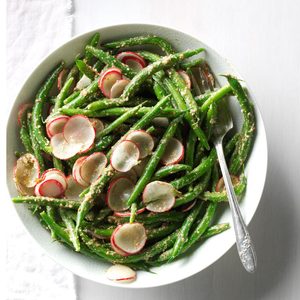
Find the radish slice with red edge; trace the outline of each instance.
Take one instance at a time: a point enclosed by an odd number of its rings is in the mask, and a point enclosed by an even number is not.
[[[66,160],[72,157],[78,153],[82,148],[83,147],[79,144],[71,144],[66,141],[64,137],[63,133],[59,133],[51,137],[50,144],[51,146],[53,151],[53,155],[58,158],[64,160]]]
[[[15,182],[15,184],[16,188],[21,195],[26,196],[34,196],[34,194],[35,196],[34,187],[29,188],[25,186],[20,183]]]
[[[56,134],[61,133],[62,133],[64,127],[67,122],[70,118],[69,116],[61,115],[59,115],[49,120],[46,125],[46,131],[49,138],[50,138]]]
[[[74,87],[78,90],[81,90],[90,85],[92,81],[91,81],[90,77],[89,79],[86,75],[83,75],[80,79],[76,85],[76,87]]]
[[[189,203],[185,203],[187,204],[181,206],[181,210],[182,212],[186,212],[192,209],[195,205],[197,201],[198,200],[195,200]]]
[[[133,167],[133,169],[136,173],[138,177],[142,177],[140,176],[143,174],[144,170],[147,165],[149,161],[150,157],[145,157],[144,159],[140,160],[138,164],[137,165]]]
[[[80,172],[81,168],[81,167],[83,163],[88,156],[83,156],[79,158],[75,161],[75,162],[72,169],[72,174],[75,181],[80,185],[84,187],[86,187],[90,184],[82,179]]]
[[[41,177],[41,180],[50,179],[54,179],[60,182],[65,190],[66,190],[67,186],[67,180],[65,174],[61,171],[57,169],[53,168],[51,169],[49,169],[44,172]]]
[[[126,223],[118,226],[114,231],[111,237],[112,242],[116,247],[122,251],[131,255],[137,253],[142,250],[146,242],[147,237],[146,235],[146,231],[144,227],[141,223]]]
[[[111,88],[110,94],[110,98],[118,98],[123,92],[125,88],[128,84],[130,81],[126,79],[121,79],[116,81]]]
[[[140,157],[141,159],[151,154],[154,147],[154,142],[152,137],[150,134],[143,130],[137,130],[133,131],[126,136],[126,140],[128,140],[132,141],[138,146],[140,153]]]
[[[30,154],[31,153],[27,153],[23,155],[18,159],[14,168],[13,177],[15,183],[23,186],[26,188],[31,188],[35,186],[40,175],[40,167],[38,162],[34,155]]]
[[[95,136],[95,131],[91,123],[87,117],[82,115],[75,115],[70,118],[65,125],[63,129],[63,135],[65,139],[70,145],[74,146],[77,150],[78,145],[80,146],[80,150],[76,152],[82,153],[87,151],[90,149],[94,142]]]
[[[127,57],[129,58],[125,58],[121,61],[134,71],[138,73],[139,72],[144,68],[143,64],[142,64],[141,60],[133,57]]]
[[[166,117],[157,117],[153,119],[152,122],[153,125],[159,127],[167,127],[169,124],[169,119]]]
[[[110,243],[113,250],[117,253],[125,257],[128,256],[129,256],[129,254],[123,251],[116,246],[114,241],[111,237],[110,239]]]
[[[223,192],[225,189],[225,185],[223,177],[221,177],[217,183],[215,188],[216,192]],[[233,186],[237,185],[240,181],[238,177],[234,175],[230,175]]]
[[[122,62],[125,63],[126,60],[129,59],[129,58],[138,60],[139,62],[142,66],[142,68],[146,67],[147,64],[143,57],[136,53],[131,51],[124,51],[126,52],[122,52],[118,54],[117,54],[116,58]]]
[[[126,177],[121,177],[111,182],[108,188],[106,198],[106,202],[110,209],[114,211],[123,211],[128,209],[129,207],[127,204],[127,200],[128,200],[131,194],[134,189],[134,184],[131,180]]]
[[[134,142],[126,140],[124,140],[115,147],[111,156],[110,162],[112,167],[116,170],[120,172],[126,172],[130,170],[130,169],[139,163],[138,162],[140,156],[140,152],[138,147]]]
[[[67,188],[65,192],[65,197],[69,199],[80,200],[79,194],[83,191],[84,187],[83,187],[76,182],[72,175],[68,175],[70,176],[67,176]]]
[[[176,72],[182,77],[185,82],[187,87],[190,89],[191,89],[191,81],[189,75],[184,70],[180,70]]]
[[[118,264],[112,266],[106,271],[106,275],[109,280],[118,282],[123,283],[128,283],[132,282],[136,280],[136,272],[127,266],[126,266]]]
[[[97,137],[97,134],[103,131],[104,127],[104,125],[102,121],[96,118],[89,118],[89,122],[90,121],[92,125],[95,130],[96,135]]]
[[[122,78],[122,73],[120,69],[112,67],[103,72],[100,77],[98,83],[98,85],[103,95],[109,98],[112,86],[114,85],[117,80],[121,80]]]
[[[21,123],[23,114],[25,111],[26,110],[31,107],[32,107],[32,104],[30,103],[23,103],[25,104],[21,104],[19,107],[17,118],[18,122],[18,125],[21,126]]]
[[[137,179],[137,174],[133,167],[132,169],[126,172],[117,172],[112,178],[112,180],[114,180],[121,177],[125,177],[129,179],[131,182],[136,183]]]
[[[100,152],[95,152],[87,157],[81,164],[79,168],[79,172],[80,176],[83,180],[84,181],[90,184],[97,180],[101,175],[107,163],[107,159],[104,153]]]
[[[58,181],[54,179],[45,179],[45,180],[36,185],[35,190],[36,195],[38,196],[51,197],[55,198],[61,196],[64,192],[64,190],[62,184]]]
[[[171,138],[168,142],[164,153],[161,159],[162,163],[165,165],[169,165],[176,164],[182,160],[184,156],[184,148],[182,144],[179,140],[175,138]]]
[[[114,214],[114,216],[121,217],[129,217],[131,216],[131,212],[130,211],[126,211],[122,212],[115,211]],[[145,207],[142,208],[136,211],[136,215],[143,213],[146,209]]]
[[[154,181],[148,184],[147,184],[143,192],[142,199],[143,197],[143,202],[148,210],[154,212],[165,212],[169,210],[174,206],[175,202],[175,191],[174,187],[170,184],[162,181]]]

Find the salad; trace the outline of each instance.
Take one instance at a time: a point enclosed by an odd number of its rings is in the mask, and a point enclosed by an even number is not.
[[[214,76],[204,58],[205,48],[176,52],[169,42],[159,36],[139,36],[107,43],[100,41],[100,35],[95,33],[71,66],[62,62],[51,72],[39,89],[34,101],[21,105],[18,114],[20,137],[25,151],[16,154],[16,162],[13,177],[19,195],[11,200],[15,203],[27,204],[30,211],[51,234],[52,239],[64,244],[75,251],[99,261],[105,261],[114,265],[106,272],[109,279],[121,282],[135,281],[137,270],[149,270],[177,259],[194,246],[202,246],[198,243],[230,228],[228,223],[216,224],[214,218],[220,202],[226,202],[227,198],[223,180],[220,175],[216,152],[213,145],[212,128],[217,121],[216,114],[220,100],[225,101],[233,95],[240,105],[244,120],[241,130],[225,141],[225,153],[236,194],[242,199],[247,184],[243,170],[253,144],[255,131],[255,117],[253,107],[238,79],[231,75],[226,75],[228,84],[216,89]],[[200,70],[202,81],[194,74]],[[148,51],[147,45],[151,45],[155,52]]]

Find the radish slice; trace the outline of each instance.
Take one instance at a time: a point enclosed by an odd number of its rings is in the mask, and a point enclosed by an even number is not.
[[[19,108],[18,113],[17,119],[18,121],[18,125],[21,126],[21,123],[23,114],[25,111],[26,110],[31,107],[32,107],[32,104],[30,103],[24,103],[26,104],[21,104]]]
[[[183,159],[184,155],[184,148],[182,144],[179,140],[175,138],[171,138],[168,142],[164,153],[161,159],[162,163],[165,165],[170,165],[175,164],[179,162]]]
[[[104,125],[102,121],[96,118],[90,118],[89,121],[90,121],[92,125],[95,130],[96,135],[101,132],[103,131],[104,127]]]
[[[65,125],[63,129],[63,135],[65,139],[68,143],[76,148],[77,152],[75,153],[80,152],[81,153],[87,151],[93,145],[95,137],[95,131],[91,123],[88,118],[82,115],[76,115],[71,117]],[[79,152],[78,149],[78,145],[80,148]]]
[[[191,89],[191,81],[189,75],[184,70],[180,70],[176,72],[182,77],[186,84],[189,89]]]
[[[127,204],[127,200],[128,200],[131,194],[134,189],[134,183],[129,179],[125,177],[121,177],[111,182],[108,188],[106,199],[107,205],[114,211],[123,211],[128,209],[129,207]]]
[[[90,85],[92,81],[91,81],[90,77],[89,79],[86,75],[83,75],[80,79],[76,85],[76,87],[74,87],[78,90],[81,90]]]
[[[146,237],[146,232],[144,226],[140,223],[126,223],[118,226],[114,231],[111,237],[111,240],[114,245],[119,249],[124,252],[130,254],[134,254],[142,250],[146,242],[147,236]]]
[[[116,58],[122,62],[127,59],[130,58],[134,58],[138,60],[143,67],[143,68],[146,67],[147,64],[143,57],[136,53],[131,51],[125,51],[118,54],[117,54]]]
[[[133,167],[133,169],[136,173],[138,177],[141,177],[142,173],[143,175],[144,170],[148,163],[150,158],[148,157],[146,157],[140,161],[137,165]]]
[[[69,144],[65,139],[63,133],[58,133],[52,137],[50,143],[53,151],[53,155],[58,158],[64,160],[66,160],[72,157],[78,153],[82,148],[80,144]]]
[[[66,69],[64,69],[59,73],[57,83],[57,87],[59,91],[62,89],[63,85],[63,81],[66,74]]]
[[[131,216],[131,212],[130,211],[126,211],[122,212],[115,211],[114,214],[115,216],[120,217],[129,217]],[[142,208],[136,211],[136,215],[143,213],[146,209],[145,207]]]
[[[225,189],[225,185],[223,177],[221,178],[220,178],[216,185],[216,189],[215,187],[216,192],[223,192]],[[234,175],[230,175],[233,186],[237,185],[240,181],[238,177]]]
[[[97,180],[101,175],[107,163],[107,159],[104,153],[100,152],[95,152],[89,156],[84,160],[79,168],[80,177],[86,182],[90,184]]]
[[[101,75],[98,82],[98,85],[104,96],[109,97],[110,97],[110,94],[112,86],[114,85],[117,80],[121,80],[122,78],[122,74],[120,69],[116,68],[113,67],[108,69],[104,72]]]
[[[78,158],[74,164],[72,170],[72,174],[75,181],[80,185],[85,187],[89,185],[89,183],[83,180],[82,176],[81,178],[80,170],[83,163],[88,156],[83,156],[79,158]]]
[[[127,65],[133,70],[138,73],[140,71],[144,68],[142,63],[141,63],[140,59],[139,59],[132,57],[127,57],[129,58],[124,58],[122,62]]]
[[[16,184],[16,185],[20,185],[26,188],[31,188],[35,186],[38,179],[40,175],[40,167],[36,157],[29,153],[26,154],[22,155],[17,161],[16,165],[14,169],[14,180]]]
[[[35,195],[34,188],[34,187],[29,188],[25,186],[20,183],[15,182],[15,185],[19,193],[24,196],[33,196]]]
[[[54,197],[54,198],[57,197],[61,196],[64,192],[64,190],[62,184],[58,181],[54,179],[46,179],[35,186],[35,192],[37,196]]]
[[[151,154],[154,147],[154,142],[152,137],[150,134],[143,130],[137,130],[133,131],[126,136],[126,140],[128,140],[132,141],[138,146],[140,153],[140,158],[143,158]]]
[[[157,117],[152,120],[152,124],[155,126],[162,127],[167,127],[169,124],[169,119],[166,117]]]
[[[49,120],[46,125],[46,131],[49,138],[50,138],[56,134],[58,133],[62,133],[64,127],[67,122],[70,118],[69,116],[61,115],[59,116],[57,116]]]
[[[133,167],[132,169],[127,172],[117,172],[112,178],[112,180],[115,180],[121,177],[125,177],[129,179],[131,182],[135,183],[137,180],[137,175]]]
[[[111,246],[114,251],[119,254],[123,256],[129,256],[129,254],[123,251],[116,246],[114,240],[112,239],[110,239]]]
[[[83,191],[84,188],[76,182],[72,175],[69,175],[67,178],[67,188],[65,192],[65,197],[69,199],[80,200],[79,194]]]
[[[147,184],[143,192],[143,202],[148,210],[154,212],[164,212],[169,210],[174,206],[175,202],[175,191],[174,187],[170,184],[162,181],[154,181],[148,184]]]
[[[195,205],[197,201],[198,200],[195,200],[190,203],[188,203],[182,206],[181,209],[182,212],[186,212],[192,209]]]
[[[110,94],[110,98],[118,98],[123,92],[125,88],[128,84],[130,81],[126,79],[121,79],[116,81],[111,88]]]
[[[131,141],[125,140],[118,144],[113,151],[110,162],[112,167],[116,170],[120,172],[125,172],[129,171],[132,167],[138,164],[140,153],[138,146],[133,142]]]
[[[113,281],[125,283],[134,282],[132,281],[136,280],[136,272],[130,268],[126,266],[118,264],[112,266],[106,271],[106,275],[108,279]]]
[[[61,171],[57,169],[53,168],[51,169],[49,169],[44,172],[41,177],[41,180],[50,179],[54,179],[60,182],[65,190],[66,190],[67,186],[67,180],[65,174]]]

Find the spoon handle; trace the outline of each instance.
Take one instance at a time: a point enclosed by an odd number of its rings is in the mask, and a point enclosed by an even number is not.
[[[253,273],[256,269],[257,263],[256,256],[253,244],[250,236],[242,216],[234,190],[228,170],[223,150],[222,141],[218,141],[215,145],[220,166],[224,181],[229,203],[231,209],[233,222],[236,238],[236,243],[240,259],[244,267],[248,272]]]

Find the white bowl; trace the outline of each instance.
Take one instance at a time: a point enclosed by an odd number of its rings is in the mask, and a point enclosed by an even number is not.
[[[56,261],[74,273],[84,278],[108,285],[132,288],[143,288],[160,286],[172,283],[186,278],[201,271],[212,264],[227,252],[235,242],[233,228],[215,237],[210,238],[184,256],[174,262],[154,269],[155,273],[151,273],[139,271],[137,280],[131,284],[123,285],[106,280],[105,272],[109,265],[94,260],[74,252],[57,242],[52,242],[49,234],[31,214],[24,205],[17,204],[15,208],[25,227],[41,247]],[[15,161],[14,151],[22,149],[19,137],[19,129],[16,121],[17,111],[20,104],[33,99],[41,83],[54,66],[62,60],[69,64],[79,52],[81,52],[86,42],[94,32],[100,32],[102,41],[115,40],[136,35],[153,34],[159,35],[165,38],[173,44],[177,50],[183,50],[203,47],[207,49],[205,57],[215,74],[225,74],[230,73],[241,77],[227,60],[223,58],[213,50],[202,42],[191,36],[176,30],[159,26],[139,24],[130,24],[126,25],[118,25],[95,30],[76,37],[64,44],[48,56],[33,70],[18,95],[12,108],[7,127],[7,184],[11,197],[18,195],[12,180],[12,172]],[[248,225],[258,206],[263,190],[267,168],[267,144],[265,130],[261,115],[255,102],[255,108],[257,124],[257,136],[245,172],[248,179],[248,185],[246,194],[240,205],[242,213]],[[235,101],[231,106],[233,118],[237,128],[241,123],[241,113]],[[222,205],[224,211],[220,214],[218,222],[231,222],[231,215],[229,209]],[[222,85],[227,81],[223,77],[217,78]]]

